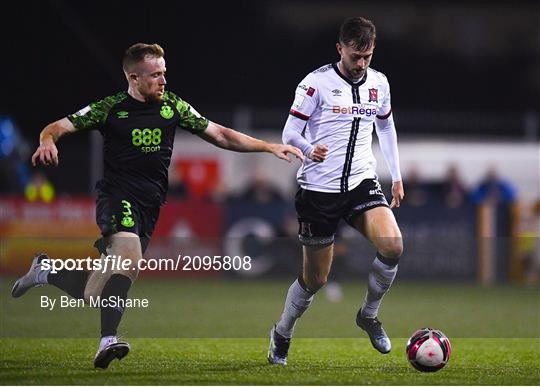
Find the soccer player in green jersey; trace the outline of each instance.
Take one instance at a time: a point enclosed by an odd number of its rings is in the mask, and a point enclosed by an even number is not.
[[[59,165],[58,150],[55,144],[62,136],[73,132],[98,129],[104,137],[104,177],[97,183],[96,218],[102,236],[95,244],[103,260],[108,256],[130,258],[131,265],[127,270],[87,271],[76,271],[63,270],[53,273],[43,267],[42,261],[49,258],[45,253],[39,254],[34,258],[29,271],[14,284],[12,291],[13,297],[20,297],[31,287],[52,284],[78,299],[89,301],[92,297],[126,299],[128,291],[138,275],[138,263],[146,249],[158,219],[160,207],[165,201],[168,184],[168,172],[176,128],[182,128],[221,148],[239,152],[269,152],[279,158],[290,162],[289,153],[303,160],[302,152],[293,146],[268,143],[243,134],[210,121],[199,114],[191,105],[166,89],[164,50],[157,44],[137,43],[124,52],[123,69],[128,82],[128,89],[93,103],[73,114],[47,125],[40,134],[40,144],[32,158],[32,164]],[[101,341],[93,363],[96,368],[107,368],[110,362],[116,358],[121,359],[129,353],[129,344],[118,341],[117,330],[124,308],[101,305]]]

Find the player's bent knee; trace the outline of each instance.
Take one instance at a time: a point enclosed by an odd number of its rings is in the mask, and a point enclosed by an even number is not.
[[[127,277],[133,282],[137,279],[139,272],[138,260],[139,259],[135,258],[134,259],[130,258],[130,265],[129,265],[122,269],[126,269],[124,270],[120,270],[115,273],[123,275]]]
[[[121,274],[129,278],[133,282],[135,282],[138,277],[139,270],[136,268],[134,268],[133,271],[123,271],[118,273]]]
[[[87,303],[93,298],[100,297],[106,284],[113,275],[119,274],[129,278],[133,282],[136,280],[139,272],[139,261],[143,258],[139,249],[114,248],[107,247],[107,255],[102,254],[101,259],[101,269],[92,271],[88,277],[84,291],[84,298]],[[113,261],[113,258],[122,260],[122,262]],[[125,264],[125,259],[129,259],[129,264]]]
[[[387,241],[379,250],[380,254],[388,259],[395,260],[399,260],[403,252],[403,244],[401,238],[393,238]]]
[[[113,277],[118,277],[129,278],[130,284],[134,282],[133,275],[132,271],[127,270],[125,271],[112,271],[104,273],[99,272],[95,271],[91,273],[92,277],[88,281],[84,290],[84,298],[86,303],[90,303],[91,298],[95,300],[98,297],[103,296],[103,293],[107,287],[107,285]]]
[[[101,294],[102,298],[108,298],[112,296],[117,296],[125,300],[127,296],[128,291],[132,284],[132,281],[127,277],[121,274],[113,274],[109,279],[105,285],[103,289]]]
[[[117,270],[112,274],[121,274],[129,278],[132,282],[137,279],[139,271],[139,263],[142,259],[142,251],[139,237],[136,234],[124,232],[120,232],[112,236],[110,247],[106,250],[110,254],[114,254],[122,260],[121,270]],[[124,262],[130,263],[128,265]]]
[[[94,299],[101,295],[103,289],[106,283],[109,279],[112,273],[103,273],[99,271],[94,271],[90,273],[90,274],[85,287],[84,292],[84,298],[86,303],[89,303],[91,298]]]

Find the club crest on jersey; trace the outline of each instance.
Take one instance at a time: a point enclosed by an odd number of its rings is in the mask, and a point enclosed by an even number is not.
[[[161,107],[160,114],[161,116],[166,119],[170,119],[173,117],[174,113],[173,109],[168,105],[164,105]]]
[[[369,94],[369,98],[368,102],[378,102],[378,89],[374,88],[370,88],[369,90],[368,88]]]

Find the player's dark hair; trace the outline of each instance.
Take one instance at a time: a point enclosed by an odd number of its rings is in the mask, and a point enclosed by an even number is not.
[[[376,35],[376,29],[374,24],[368,19],[361,17],[352,17],[345,20],[340,27],[339,38],[340,44],[350,46],[359,51],[366,51],[375,45]]]
[[[128,72],[132,70],[133,66],[138,63],[144,61],[145,56],[150,56],[159,58],[164,56],[164,51],[162,47],[158,44],[154,44],[136,43],[127,49],[124,55],[122,65],[124,71]]]

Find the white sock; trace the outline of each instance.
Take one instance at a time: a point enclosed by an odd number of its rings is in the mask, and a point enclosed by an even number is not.
[[[287,295],[283,312],[279,321],[276,327],[276,331],[281,335],[287,338],[291,338],[293,333],[295,324],[298,318],[300,318],[305,311],[310,305],[315,294],[306,290],[300,285],[298,278],[296,279],[289,288]]]
[[[368,277],[368,287],[362,308],[362,313],[360,314],[364,317],[375,318],[378,313],[379,307],[384,296],[389,289],[397,273],[398,265],[390,266],[382,262],[376,257],[373,262],[371,270]]]

